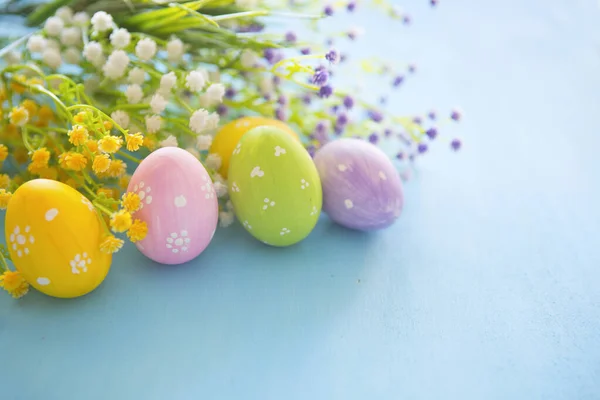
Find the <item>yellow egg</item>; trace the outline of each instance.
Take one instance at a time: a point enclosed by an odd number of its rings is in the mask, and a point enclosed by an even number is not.
[[[244,117],[233,121],[223,126],[216,135],[210,149],[210,153],[215,153],[219,155],[222,161],[219,173],[225,178],[228,176],[229,162],[231,156],[241,137],[248,131],[259,126],[267,126],[276,127],[288,133],[298,140],[297,134],[286,124],[278,120],[261,117]]]
[[[100,252],[99,247],[104,233],[98,213],[88,199],[74,189],[57,181],[42,179],[37,179],[25,183],[16,190],[7,207],[5,223],[5,235],[11,258],[16,268],[32,287],[50,296],[68,298],[85,295],[95,289],[104,279],[109,271],[112,255]]]

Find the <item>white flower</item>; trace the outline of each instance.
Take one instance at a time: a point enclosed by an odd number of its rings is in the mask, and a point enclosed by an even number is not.
[[[118,29],[113,31],[110,35],[110,39],[111,43],[115,48],[120,49],[125,48],[130,42],[131,36],[127,29],[123,28]]]
[[[43,62],[53,69],[57,69],[62,63],[62,60],[61,55],[59,51],[53,48],[47,48],[43,51],[42,56],[42,58]]]
[[[70,7],[66,6],[62,6],[56,11],[55,15],[60,18],[66,23],[72,22],[71,21],[73,17],[73,11]]]
[[[162,95],[158,94],[156,94],[152,96],[152,97],[150,104],[152,110],[154,114],[159,114],[163,112],[167,104],[167,102]]]
[[[220,182],[216,182],[213,184],[217,197],[220,198],[226,195],[227,193],[227,186]]]
[[[81,60],[81,54],[80,50],[74,47],[70,47],[64,51],[63,54],[63,58],[67,63],[77,65]]]
[[[214,112],[209,115],[207,120],[206,123],[206,129],[209,130],[217,129],[220,119],[219,115],[215,112]]]
[[[160,147],[178,147],[178,143],[177,138],[172,135],[170,135],[165,139],[160,142],[159,143]]]
[[[157,50],[157,46],[155,41],[151,39],[147,38],[142,38],[137,44],[135,48],[136,54],[140,60],[147,61],[153,58]]]
[[[9,51],[4,57],[6,58],[4,58],[8,65],[12,65],[20,63],[22,60],[22,55],[20,52],[14,51]]]
[[[103,11],[98,11],[92,16],[91,20],[94,30],[101,32],[106,31],[112,28],[113,23],[113,19],[111,15]]]
[[[134,104],[139,103],[143,96],[143,92],[139,84],[132,84],[127,87],[125,94],[127,98],[129,104]]]
[[[118,125],[124,129],[126,129],[128,126],[130,122],[130,118],[127,112],[126,112],[122,110],[118,110],[111,113],[111,117]]]
[[[144,70],[138,67],[135,67],[129,72],[128,79],[130,83],[140,85],[144,83],[146,74]]]
[[[233,211],[234,209],[233,202],[232,204],[231,200],[228,200],[225,205],[225,208],[230,211]]]
[[[106,76],[110,78],[115,79],[121,78],[124,74],[130,61],[128,56],[126,52],[122,50],[114,50],[108,58],[106,63],[103,68],[103,71]]]
[[[184,51],[184,46],[182,41],[178,38],[174,38],[167,43],[166,47],[168,60],[173,63],[180,61],[183,55]]]
[[[234,221],[234,213],[229,211],[223,211],[219,213],[219,218],[220,226],[225,228],[226,227],[230,226]]]
[[[204,87],[206,83],[207,79],[207,75],[205,71],[200,70],[196,70],[189,73],[186,78],[186,87],[192,91],[195,92],[201,91]]]
[[[225,89],[224,85],[219,83],[215,83],[210,85],[206,92],[206,95],[211,102],[216,103],[220,103],[223,101],[223,97],[225,93]]]
[[[264,76],[259,83],[259,88],[260,90],[263,95],[267,95],[273,92],[274,84],[273,85],[273,81],[270,77]]]
[[[160,93],[164,96],[168,96],[175,85],[177,80],[176,74],[172,71],[166,74],[165,74],[161,77],[160,84],[160,90],[159,88]]]
[[[209,116],[209,112],[204,109],[199,109],[193,113],[191,117],[190,116],[189,128],[196,133],[201,133],[205,128],[207,120]]]
[[[202,136],[198,136],[196,145],[197,145],[198,150],[203,151],[205,151],[209,149],[212,143],[212,136],[208,135],[200,135]]]
[[[186,151],[193,155],[194,157],[198,159],[200,157],[200,153],[195,149],[193,147],[190,147],[186,148]]]
[[[218,170],[221,166],[221,159],[219,155],[215,153],[213,153],[208,155],[205,161],[206,166],[211,169]]]
[[[60,45],[58,41],[53,39],[47,39],[45,44],[45,48],[51,48],[56,50],[59,51],[61,46]]]
[[[28,40],[27,45],[27,49],[32,53],[41,53],[44,49],[46,45],[46,39],[44,38],[40,35],[32,35]]]
[[[47,19],[44,26],[44,29],[49,36],[55,36],[59,35],[64,27],[64,23],[63,20],[58,17],[54,16],[52,16]]]
[[[146,116],[146,128],[149,133],[155,133],[159,131],[161,127],[162,123],[162,118],[158,115],[154,115],[150,117]]]
[[[94,61],[100,59],[103,54],[102,46],[97,42],[93,41],[89,41],[84,47],[83,54],[87,61],[94,63]]]
[[[81,34],[79,28],[75,27],[70,27],[62,30],[60,37],[61,42],[66,46],[74,46],[80,44]]]
[[[89,15],[85,12],[77,12],[73,17],[73,24],[77,26],[82,27],[88,24],[89,20]]]
[[[242,67],[246,68],[250,68],[254,67],[257,63],[258,61],[258,57],[254,51],[246,49],[242,53],[240,61],[241,61]]]

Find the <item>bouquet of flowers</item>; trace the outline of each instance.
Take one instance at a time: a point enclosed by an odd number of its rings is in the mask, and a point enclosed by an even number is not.
[[[277,227],[277,238],[262,237],[250,211],[244,211],[253,199],[239,195],[242,179],[233,179],[246,161],[233,160],[242,146],[274,146],[276,156],[287,153],[301,173],[298,177],[302,190],[313,188],[306,205],[317,220],[321,207],[321,183],[325,202],[334,196],[321,170],[294,148],[301,146],[309,160],[337,138],[351,138],[383,148],[396,173],[381,167],[377,174],[385,182],[395,173],[407,180],[413,161],[426,153],[431,142],[439,136],[440,117],[431,111],[419,116],[390,114],[384,103],[370,104],[357,92],[334,86],[332,77],[338,63],[355,62],[334,48],[330,38],[321,43],[305,41],[292,31],[279,31],[272,28],[272,20],[293,20],[319,33],[320,21],[365,6],[375,7],[388,17],[409,25],[410,17],[385,0],[333,2],[325,5],[319,0],[292,1],[224,0],[171,1],[151,0],[55,0],[41,5],[9,0],[0,14],[26,15],[31,32],[17,39],[1,39],[0,73],[0,208],[6,209],[6,245],[0,246],[0,286],[17,299],[27,293],[30,284],[50,296],[73,297],[92,291],[108,273],[111,257],[128,239],[149,257],[163,263],[181,263],[200,253],[212,238],[213,228],[197,231],[170,226],[164,246],[171,258],[190,251],[193,256],[173,261],[153,253],[145,242],[153,243],[159,205],[156,190],[162,183],[149,183],[158,172],[156,153],[185,165],[186,170],[199,171],[186,178],[187,185],[197,185],[213,211],[195,225],[230,225],[236,216],[248,231],[267,244],[284,246],[302,240],[314,225],[302,228],[305,218]],[[394,71],[383,63],[362,61],[364,72],[380,75],[387,84],[397,88],[416,68],[409,64],[404,71]],[[65,271],[52,278],[35,257],[36,250],[52,263],[65,264]],[[194,193],[173,193],[176,209],[191,204]],[[343,40],[358,41],[362,30],[355,28],[339,33]],[[274,207],[276,201],[260,195],[260,213]],[[269,168],[251,165],[250,178],[260,178]],[[343,211],[360,209],[359,203],[343,197]],[[452,109],[442,121],[459,121],[462,114]],[[454,151],[461,147],[460,139],[450,138],[447,145]],[[37,220],[67,224],[44,229]],[[352,164],[335,163],[341,172],[352,172]],[[53,235],[59,230],[62,238],[70,231],[77,240],[59,239]],[[283,239],[302,229],[308,231],[291,241]],[[279,216],[262,224],[269,227],[287,216]],[[194,236],[205,238],[194,252]],[[164,167],[170,177],[177,175],[169,164]],[[401,199],[393,198],[394,207],[401,206]]]

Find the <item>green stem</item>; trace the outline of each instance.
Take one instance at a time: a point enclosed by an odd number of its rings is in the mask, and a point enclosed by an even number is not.
[[[130,160],[131,161],[138,163],[138,164],[141,163],[141,160],[123,151],[120,150],[116,153]]]
[[[2,273],[7,272],[5,271],[10,271],[8,264],[5,257],[4,256],[4,255],[1,250],[0,253],[0,269]]]

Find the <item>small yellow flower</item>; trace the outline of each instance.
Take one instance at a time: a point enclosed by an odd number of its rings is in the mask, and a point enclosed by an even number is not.
[[[125,175],[120,178],[118,183],[121,189],[125,190],[128,188],[131,177],[132,176],[126,175]]]
[[[0,174],[0,188],[8,189],[9,186],[11,181],[9,175],[5,174]]]
[[[107,171],[106,172],[109,177],[114,178],[119,178],[125,174],[126,172],[126,164],[121,160],[116,159],[111,162],[109,167]]]
[[[8,155],[8,148],[4,144],[0,144],[0,161],[5,161]]]
[[[68,133],[69,138],[69,142],[76,146],[84,145],[88,139],[89,135],[88,131],[84,126],[80,125],[75,125]]]
[[[143,146],[149,149],[149,150],[153,150],[156,148],[157,142],[155,137],[153,136],[147,135],[149,136],[145,136],[143,140]]]
[[[108,135],[99,141],[99,149],[106,153],[114,153],[118,151],[122,145],[122,139],[119,137]]]
[[[108,170],[111,164],[111,160],[108,154],[102,154],[95,156],[93,161],[92,168],[95,174],[100,174]]]
[[[33,174],[40,174],[47,168],[44,166],[39,166],[33,163],[30,163],[27,168],[28,171]]]
[[[104,195],[107,198],[112,199],[110,198],[114,198],[114,191],[113,193],[112,189],[106,188],[99,188],[97,191],[97,195],[102,196],[100,195]]]
[[[27,293],[29,289],[29,285],[21,275],[19,272],[15,271],[6,270],[0,277],[0,287],[7,291],[13,298],[17,299],[22,297]]]
[[[138,210],[139,209],[141,205],[141,201],[139,197],[136,193],[132,192],[128,192],[123,195],[122,200],[122,205],[124,209],[130,212],[134,212]]]
[[[45,168],[44,168],[38,173],[40,177],[41,178],[45,179],[56,180],[58,176],[58,172],[56,168],[54,167],[47,167]]]
[[[132,218],[130,213],[125,210],[121,210],[112,214],[110,222],[111,229],[115,232],[125,232],[131,227],[132,223]]]
[[[10,122],[13,124],[18,126],[22,126],[26,124],[29,120],[29,115],[28,110],[21,106],[17,106],[19,107],[14,107],[10,113],[9,114]]]
[[[97,153],[98,151],[98,142],[95,140],[88,140],[86,143],[87,148],[88,146],[89,151],[93,153]]]
[[[13,155],[17,163],[21,164],[25,163],[29,160],[28,153],[27,149],[24,147],[19,147],[14,150]]]
[[[0,104],[1,104],[7,99],[6,90],[2,87],[0,87]]]
[[[87,114],[85,111],[81,111],[73,117],[73,121],[78,124],[82,124],[86,119],[87,118]]]
[[[110,131],[113,127],[113,126],[112,122],[108,121],[103,121],[103,125],[105,130]]]
[[[33,77],[29,79],[28,78],[27,83],[30,85],[39,85],[44,86],[44,81],[40,78],[36,77]]]
[[[88,161],[83,154],[74,152],[67,152],[65,158],[65,164],[66,168],[72,170],[76,171],[80,171],[86,167]]]
[[[126,147],[128,151],[137,151],[144,143],[144,138],[141,133],[135,133],[137,134],[128,135],[126,141]]]
[[[20,139],[19,133],[19,129],[16,125],[12,124],[7,124],[2,136],[6,137],[8,139]]]
[[[32,118],[38,113],[38,106],[33,100],[29,99],[25,99],[21,104],[21,106],[25,108],[28,112],[29,113],[29,117]]]
[[[54,118],[54,114],[52,110],[49,106],[45,105],[44,105],[39,109],[38,114],[38,118],[42,121],[48,122],[53,120]]]
[[[115,237],[116,236],[109,235],[111,236],[108,236],[102,241],[100,245],[100,249],[103,253],[110,254],[114,253],[121,249],[124,243],[124,241]]]
[[[132,225],[128,231],[127,230],[127,235],[131,242],[137,242],[142,240],[146,237],[148,230],[147,224],[139,219],[135,219]]]
[[[39,168],[42,168],[47,166],[50,158],[50,152],[44,147],[41,148],[36,150],[35,150],[31,156],[32,164]]]
[[[25,76],[21,75],[16,75],[11,83],[11,89],[15,92],[19,94],[25,93],[26,87],[20,83],[25,83],[27,80]]]
[[[0,189],[0,209],[6,209],[10,200],[12,196],[12,193],[7,191],[4,189]]]

